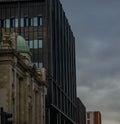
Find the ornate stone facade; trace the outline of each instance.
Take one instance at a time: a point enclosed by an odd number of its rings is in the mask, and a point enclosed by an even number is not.
[[[3,107],[6,112],[11,112],[13,115],[13,124],[45,124],[45,94],[44,90],[46,86],[45,69],[43,68],[38,68],[34,67],[30,60],[30,56],[28,53],[22,52],[24,53],[17,52],[17,42],[16,40],[17,34],[14,33],[10,34],[5,33],[3,36],[3,42],[0,48],[0,107]]]

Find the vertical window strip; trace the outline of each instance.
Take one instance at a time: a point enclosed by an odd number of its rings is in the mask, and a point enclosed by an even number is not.
[[[26,40],[26,43],[29,47],[29,42],[30,41]]]
[[[15,27],[15,18],[11,18],[10,21],[10,27]]]
[[[43,67],[43,63],[42,62],[38,62],[38,68],[39,68]]]
[[[6,20],[7,19],[3,20],[3,27],[6,28]]]
[[[42,48],[42,44],[43,40],[41,39],[39,40],[38,41],[38,48]]]
[[[29,43],[29,48],[33,48],[33,40],[30,40]]]
[[[20,18],[20,27],[36,26],[42,26],[43,24],[43,17],[41,16],[39,16],[37,17],[30,18],[26,17],[24,18]],[[4,21],[0,20],[0,26],[1,28],[3,23],[3,27],[6,28],[14,27],[18,27],[18,18],[9,18],[11,19],[6,19],[2,20]]]
[[[38,25],[41,26],[43,25],[43,17],[42,16],[38,16]]]
[[[16,17],[15,22],[15,26],[17,29],[18,25],[18,19]]]
[[[10,28],[10,19],[6,19],[5,22],[6,20],[5,24],[6,22],[6,28]]]
[[[39,18],[35,17],[33,19],[33,26],[38,26],[38,19]]]
[[[30,26],[33,26],[33,18],[31,18],[29,19],[30,23]]]
[[[29,26],[29,19],[30,18],[26,17],[24,19],[24,26],[27,27]]]
[[[42,68],[43,67],[43,63],[41,62],[34,62],[34,63],[38,68]]]
[[[34,48],[38,48],[38,40],[34,40]]]
[[[34,63],[36,66],[37,68],[38,66],[38,62],[34,62]]]
[[[20,27],[24,27],[24,18],[21,18],[20,21]]]
[[[14,27],[18,27],[18,19],[16,18],[17,19],[13,18],[10,18],[12,19],[7,19],[3,20],[3,27],[6,28]],[[2,27],[2,20],[0,20],[0,27]]]
[[[39,40],[31,40],[27,41],[28,43],[29,48],[35,48],[33,49],[41,48],[44,46],[42,45],[43,43],[42,44],[43,40],[41,39]]]

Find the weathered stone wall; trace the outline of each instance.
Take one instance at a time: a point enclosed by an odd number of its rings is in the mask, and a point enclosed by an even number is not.
[[[23,71],[19,68],[18,69],[18,65],[15,66],[14,64],[10,63],[2,64],[0,62],[0,106],[4,108],[5,111],[12,112],[13,114],[13,123],[16,124],[44,124],[45,107],[44,98],[45,100],[44,90],[44,86],[39,86],[32,75],[31,74],[31,73]],[[14,66],[12,66],[13,64]]]
[[[11,52],[6,48],[2,48],[2,54],[0,49],[0,107],[3,107],[6,112],[11,112],[13,115],[13,124],[45,124],[45,96],[44,89],[45,85],[44,84],[45,79],[44,75],[42,78],[42,73],[41,73],[44,69],[41,70],[37,69],[36,72],[33,71],[25,68],[29,67],[27,65],[29,61],[28,60],[26,64],[26,61],[22,59],[21,54],[19,57],[19,54],[17,55],[12,52]],[[7,49],[7,53],[6,51]]]
[[[9,111],[8,110],[8,106],[9,104],[8,103],[10,95],[9,96],[10,89],[9,89],[10,75],[10,69],[9,71],[10,66],[9,65],[3,64],[1,65],[0,63],[0,106],[3,106],[5,110]]]

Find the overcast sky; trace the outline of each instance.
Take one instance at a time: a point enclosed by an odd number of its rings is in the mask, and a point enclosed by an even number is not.
[[[64,9],[72,29],[76,38],[76,57],[77,79],[77,93],[80,98],[85,105],[88,111],[100,111],[102,114],[102,124],[120,124],[120,0],[65,0],[61,0]]]

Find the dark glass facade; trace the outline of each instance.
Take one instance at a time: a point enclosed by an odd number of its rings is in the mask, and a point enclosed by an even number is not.
[[[79,98],[77,98],[77,124],[86,124],[86,108]]]
[[[24,37],[30,48],[32,53],[32,61],[39,67],[45,66],[47,72],[48,88],[46,98],[46,124],[76,124],[76,75],[75,52],[75,39],[72,32],[69,24],[64,12],[61,4],[59,0],[0,0],[0,34],[5,31],[13,31],[18,33]]]

